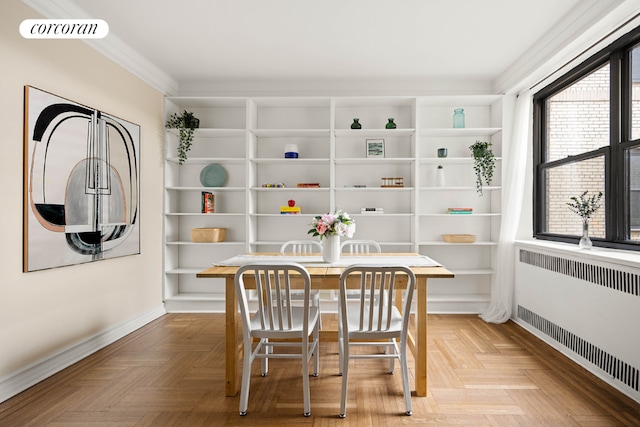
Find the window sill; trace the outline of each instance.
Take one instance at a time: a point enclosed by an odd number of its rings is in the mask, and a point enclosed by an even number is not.
[[[575,244],[538,240],[516,240],[514,244],[518,247],[528,248],[564,256],[571,256],[579,258],[636,268],[640,268],[640,254],[636,251],[630,251],[595,247],[590,250],[585,250],[581,249]]]

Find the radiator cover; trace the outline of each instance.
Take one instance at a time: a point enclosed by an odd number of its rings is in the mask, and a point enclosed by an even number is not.
[[[627,395],[640,402],[640,269],[629,266],[584,258],[577,254],[554,253],[516,248],[515,291],[516,321],[533,333]]]

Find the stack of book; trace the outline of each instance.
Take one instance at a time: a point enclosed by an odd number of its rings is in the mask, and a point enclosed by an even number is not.
[[[213,213],[215,212],[214,207],[214,194],[210,192],[203,191],[202,193],[201,200],[201,212],[204,213]]]
[[[301,214],[301,208],[298,206],[280,206],[280,214]]]
[[[361,208],[361,214],[384,214],[384,212],[383,208],[374,208],[376,207],[368,208],[363,208],[365,207]]]
[[[297,187],[300,188],[319,188],[321,184],[317,183],[297,183]]]
[[[447,213],[450,214],[472,214],[473,210],[472,208],[448,208]]]

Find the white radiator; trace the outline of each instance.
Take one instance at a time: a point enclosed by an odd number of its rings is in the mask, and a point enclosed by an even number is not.
[[[515,275],[515,318],[519,324],[636,401],[640,402],[640,269],[624,263],[609,262],[586,258],[577,254],[517,247]]]

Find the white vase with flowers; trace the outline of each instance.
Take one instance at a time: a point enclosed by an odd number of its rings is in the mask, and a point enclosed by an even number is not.
[[[339,260],[340,256],[340,237],[353,237],[356,228],[355,221],[345,212],[338,210],[337,211],[328,213],[314,217],[311,224],[312,228],[307,232],[314,237],[318,237],[323,245],[323,260],[328,263],[333,263]]]

